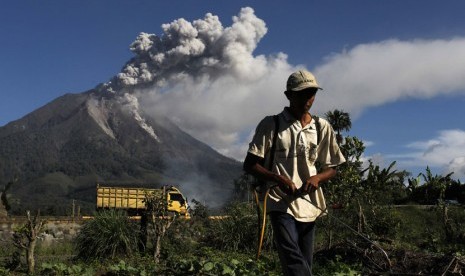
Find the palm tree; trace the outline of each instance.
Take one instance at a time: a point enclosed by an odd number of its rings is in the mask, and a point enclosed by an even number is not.
[[[325,113],[325,116],[328,121],[336,132],[336,136],[337,142],[339,145],[341,144],[343,139],[341,133],[341,131],[349,131],[352,125],[349,113],[345,112],[342,110],[335,109],[334,111],[329,111]]]

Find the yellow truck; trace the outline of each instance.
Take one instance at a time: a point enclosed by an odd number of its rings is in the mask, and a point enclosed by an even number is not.
[[[140,215],[146,208],[145,201],[146,195],[151,194],[161,195],[164,191],[167,205],[167,211],[184,216],[189,217],[187,200],[177,188],[173,186],[168,187],[166,186],[158,189],[150,188],[125,187],[109,186],[104,186],[97,183],[96,209],[119,209],[126,210],[129,215]]]

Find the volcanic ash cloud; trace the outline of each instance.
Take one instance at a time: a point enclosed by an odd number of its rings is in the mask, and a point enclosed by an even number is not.
[[[258,43],[267,31],[264,21],[255,16],[253,9],[244,7],[237,16],[233,17],[233,25],[227,28],[223,27],[218,17],[209,13],[202,19],[196,20],[191,23],[182,18],[176,20],[171,23],[162,25],[163,34],[159,36],[142,32],[130,46],[130,50],[136,55],[124,67],[121,72],[112,80],[117,87],[140,86],[145,87],[149,86],[162,87],[173,81],[177,81],[187,76],[197,78],[201,76],[207,76],[214,79],[225,74],[233,74],[240,77],[248,77],[251,72],[250,67],[256,61],[252,54]]]

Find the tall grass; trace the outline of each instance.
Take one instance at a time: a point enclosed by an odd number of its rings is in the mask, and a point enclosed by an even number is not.
[[[137,247],[138,237],[137,231],[135,226],[128,218],[126,213],[120,211],[108,210],[107,211],[99,212],[94,219],[86,223],[81,229],[74,241],[78,258],[84,260],[90,260],[114,258],[118,256],[132,256]]]

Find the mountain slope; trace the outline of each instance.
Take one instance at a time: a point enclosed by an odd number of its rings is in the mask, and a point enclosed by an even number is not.
[[[93,209],[95,197],[95,186],[97,182],[107,182],[120,185],[157,187],[163,185],[176,185],[190,198],[195,198],[212,206],[222,204],[231,193],[233,180],[241,174],[241,164],[218,153],[208,146],[185,133],[165,117],[149,118],[138,108],[137,101],[129,94],[126,98],[100,93],[93,90],[84,93],[64,95],[20,119],[12,122],[0,128],[0,185],[4,185],[18,175],[19,181],[12,186],[9,192],[9,200],[15,212],[29,208],[40,208],[51,213],[61,214],[70,212],[72,199],[76,200],[85,213]]]

